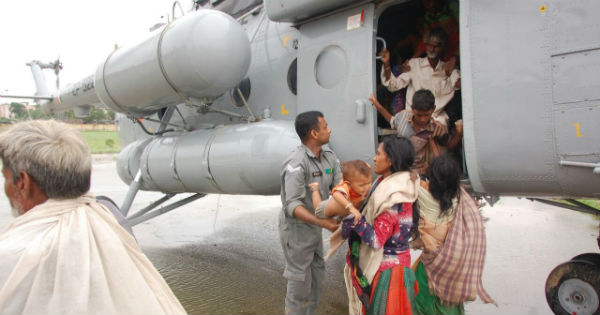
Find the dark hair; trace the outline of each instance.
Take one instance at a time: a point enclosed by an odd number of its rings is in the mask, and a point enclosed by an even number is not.
[[[416,91],[413,96],[413,100],[412,109],[415,110],[428,111],[435,108],[435,98],[433,94],[430,90],[425,89],[421,89]]]
[[[426,42],[431,38],[433,37],[438,39],[443,50],[446,47],[448,36],[444,29],[440,27],[436,27],[427,32],[424,37],[424,42]]]
[[[318,111],[307,111],[297,115],[295,121],[295,129],[301,141],[304,142],[304,141],[312,130],[319,130],[318,119],[320,117],[324,117],[322,113]]]
[[[367,177],[371,175],[372,173],[371,169],[369,164],[362,160],[353,160],[342,163],[343,176],[345,180],[357,174],[363,175]]]
[[[430,181],[429,190],[432,195],[440,204],[440,215],[452,207],[452,199],[458,195],[460,178],[460,168],[454,159],[448,155],[444,154],[433,159],[430,166],[429,173],[429,179]]]
[[[412,144],[408,138],[392,136],[384,138],[382,142],[384,150],[391,162],[390,170],[392,174],[393,173],[401,171],[408,171],[414,162],[415,150]]]

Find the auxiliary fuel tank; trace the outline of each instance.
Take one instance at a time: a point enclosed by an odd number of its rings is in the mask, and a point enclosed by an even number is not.
[[[294,129],[293,121],[263,121],[255,123],[231,125],[193,131],[186,133],[136,141],[125,147],[118,156],[117,169],[122,180],[129,185],[141,168],[141,189],[174,193],[189,192],[270,195],[278,194],[280,190],[280,175],[281,163],[300,143]]]
[[[249,67],[251,54],[249,40],[241,25],[230,16],[216,10],[201,10],[177,19],[161,29],[156,31],[146,39],[136,45],[115,50],[98,66],[94,80],[96,93],[101,101],[110,108],[118,112],[142,115],[151,114],[164,107],[181,103],[183,98],[216,98],[238,84],[246,74]]]

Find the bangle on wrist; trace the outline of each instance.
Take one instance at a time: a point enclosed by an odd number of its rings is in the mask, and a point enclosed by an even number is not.
[[[352,206],[352,204],[350,201],[345,207],[344,209],[347,210]]]
[[[311,192],[315,192],[318,191],[318,188],[310,188]]]

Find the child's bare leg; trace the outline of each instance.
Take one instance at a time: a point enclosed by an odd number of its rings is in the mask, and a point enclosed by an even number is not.
[[[329,200],[326,205],[325,209],[325,213],[326,217],[330,218],[336,216],[342,217],[342,218],[348,215],[348,211],[344,209],[344,206],[340,204],[335,200]]]

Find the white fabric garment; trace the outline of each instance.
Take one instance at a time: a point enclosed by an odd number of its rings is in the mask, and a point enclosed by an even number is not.
[[[362,211],[366,221],[372,226],[378,216],[389,209],[396,204],[407,202],[412,203],[418,198],[417,188],[420,184],[420,180],[418,176],[413,179],[409,171],[403,172],[396,172],[383,179],[377,186],[368,200],[366,205]],[[359,265],[364,275],[371,284],[381,264],[383,257],[383,247],[376,249],[372,248],[364,242],[361,242],[359,249]],[[351,270],[346,263],[344,270],[344,275],[347,292],[349,300],[349,314],[362,314],[362,304],[352,284],[352,279]]]
[[[97,202],[92,195],[88,194],[78,198],[63,200],[51,199],[31,209],[23,215],[19,216],[5,232],[0,235],[0,313],[5,314],[183,314],[185,311],[157,270],[141,251],[134,238],[120,226],[108,209]]]
[[[389,80],[385,79],[383,66],[381,72],[381,82],[383,86],[387,87],[391,93],[408,86],[406,97],[406,109],[412,109],[412,102],[414,93],[421,89],[426,89],[431,91],[435,98],[435,109],[432,117],[447,127],[448,121],[448,117],[444,109],[454,95],[456,83],[460,77],[458,70],[454,69],[448,77],[443,69],[445,62],[439,60],[435,69],[432,68],[427,58],[413,58],[409,60],[410,71],[401,73],[397,78],[392,73]]]

